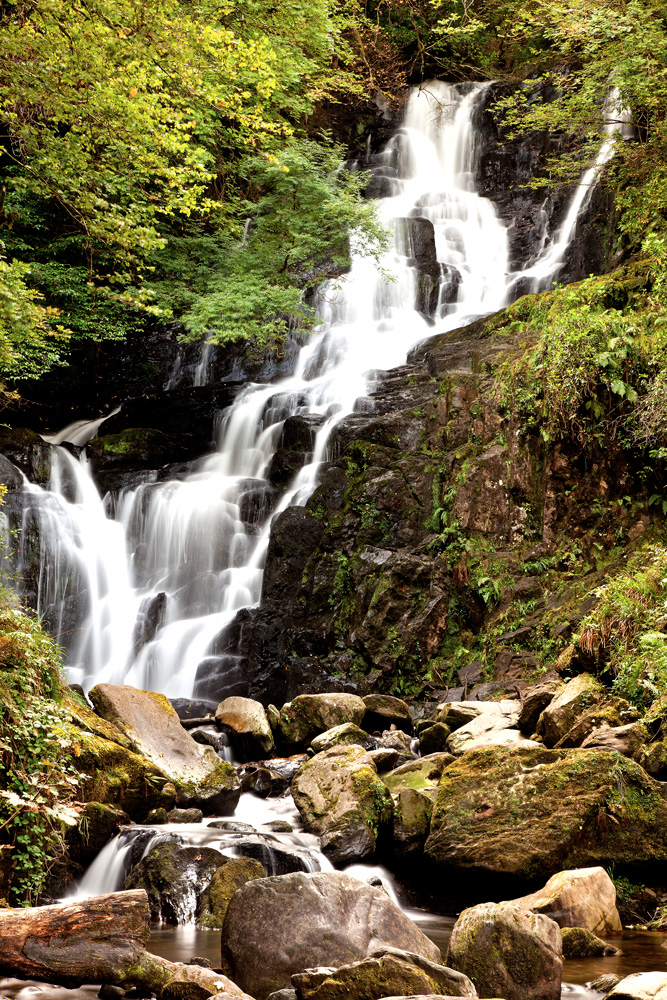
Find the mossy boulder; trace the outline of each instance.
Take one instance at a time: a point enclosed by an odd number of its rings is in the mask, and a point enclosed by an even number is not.
[[[654,701],[642,719],[653,739],[667,739],[667,694]]]
[[[469,978],[461,973],[429,961],[419,956],[393,949],[374,954],[369,958],[340,967],[334,971],[327,969],[310,969],[292,976],[292,984],[295,988],[298,1000],[375,1000],[379,997],[402,995],[409,996],[429,994],[465,997],[476,997],[475,989]]]
[[[454,757],[448,753],[435,753],[403,765],[382,777],[392,795],[394,806],[392,851],[399,858],[415,857],[421,852],[429,832],[431,816],[437,793],[439,779],[446,764],[453,761]]]
[[[579,718],[586,712],[603,701],[606,695],[605,688],[590,674],[584,673],[578,675],[567,682],[540,715],[536,727],[536,733],[548,746],[552,746],[565,736]]]
[[[613,882],[604,868],[598,866],[558,872],[550,878],[542,889],[513,901],[518,905],[549,916],[562,927],[580,927],[600,935],[615,934],[622,932],[621,920],[616,905],[616,890]]]
[[[432,725],[422,729],[419,736],[419,748],[422,755],[429,755],[447,750],[447,742],[451,732],[449,728],[445,723],[437,722]]]
[[[217,764],[203,779],[178,784],[176,791],[176,802],[178,806],[187,808],[193,806],[199,807],[205,815],[233,815],[240,796],[241,785],[235,768],[227,762],[216,757]]]
[[[397,795],[403,788],[410,788],[427,794],[435,801],[438,786],[442,773],[446,766],[454,762],[455,758],[447,752],[441,752],[422,757],[406,763],[385,775],[383,779],[392,794]]]
[[[595,728],[581,744],[582,748],[613,750],[644,765],[645,755],[645,745],[648,740],[648,732],[646,726],[640,722],[635,722],[625,725],[612,727],[605,725]],[[650,769],[646,768],[651,773]]]
[[[512,903],[486,903],[464,910],[460,915],[452,931],[446,962],[448,966],[470,976],[480,997],[502,997],[506,1000],[561,1000],[562,946],[560,929],[554,921],[544,915],[532,913]]]
[[[575,927],[563,927],[561,930],[563,953],[564,958],[570,959],[621,955],[621,950],[609,944],[585,928]]]
[[[663,781],[667,780],[667,741],[659,740],[644,747],[641,760],[642,765],[649,774],[658,780]]]
[[[409,707],[404,700],[384,694],[370,694],[363,697],[366,710],[362,725],[369,732],[381,732],[393,725],[409,734],[413,733],[413,725]]]
[[[197,922],[202,927],[210,929],[218,929],[222,927],[229,902],[236,891],[252,879],[264,878],[266,874],[263,864],[252,858],[242,857],[236,858],[224,859],[224,863],[214,873],[207,887],[202,894],[197,914]]]
[[[174,461],[174,442],[160,430],[152,428],[128,428],[117,433],[97,437],[88,442],[86,449],[94,470],[156,469],[170,461]]]
[[[361,726],[367,707],[361,698],[351,694],[342,693],[300,694],[281,708],[279,723],[279,734],[281,743],[290,750],[305,749],[316,736],[346,722]]]
[[[663,835],[667,822],[667,803],[664,789],[636,763],[607,750],[554,750],[516,747],[473,750],[446,767],[442,774],[425,851],[430,860],[442,868],[511,874],[527,879],[551,876],[562,869],[597,865],[665,862],[667,858],[667,838]]]
[[[216,723],[221,730],[229,734],[236,758],[242,762],[265,759],[273,753],[275,745],[272,730],[265,709],[261,703],[245,697],[233,696],[227,698],[218,705],[215,715]]]
[[[210,848],[182,847],[175,843],[165,842],[157,845],[134,867],[124,882],[123,889],[143,889],[147,892],[152,919],[174,924],[187,922],[193,918],[198,907],[199,899],[214,874],[225,860],[221,853]]]
[[[346,746],[357,745],[366,750],[375,748],[376,742],[368,733],[353,723],[343,723],[314,738],[310,746],[311,752],[318,753],[336,746]]]
[[[373,761],[360,746],[335,746],[316,755],[304,764],[292,781],[292,794],[306,830],[320,836],[323,851],[334,864],[343,864],[374,856],[378,837],[388,826],[392,817],[392,799],[387,787],[379,777]]]
[[[639,717],[639,712],[623,698],[611,697],[603,703],[584,712],[564,736],[560,738],[555,745],[556,749],[581,746],[585,740],[596,730],[602,727],[614,728],[635,722]]]

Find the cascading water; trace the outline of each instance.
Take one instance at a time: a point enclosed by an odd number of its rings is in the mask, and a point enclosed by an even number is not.
[[[86,592],[87,612],[80,640],[73,644],[69,658],[69,677],[87,687],[99,682],[126,683],[176,696],[191,696],[197,670],[215,638],[241,608],[258,604],[272,516],[292,504],[304,504],[316,484],[332,430],[367,392],[369,373],[402,364],[410,347],[433,332],[456,328],[471,318],[502,307],[509,289],[507,236],[491,202],[475,191],[477,138],[472,116],[485,85],[452,86],[434,81],[410,94],[404,125],[380,157],[394,194],[377,202],[380,217],[395,233],[394,247],[379,264],[353,249],[351,272],[318,290],[320,325],[299,356],[294,375],[275,385],[249,384],[219,420],[218,451],[201,461],[187,477],[158,483],[153,476],[113,498],[110,519],[84,464],[60,447],[55,453],[50,492],[31,486],[40,537],[40,611],[57,600],[60,579],[67,579],[71,594]],[[306,414],[317,429],[312,456],[273,508],[266,474],[278,445],[285,419]],[[434,238],[437,257],[423,269],[423,243]],[[205,379],[208,355],[205,344],[194,379]],[[231,662],[226,693],[234,693],[240,681]],[[76,428],[77,444],[98,427]]]

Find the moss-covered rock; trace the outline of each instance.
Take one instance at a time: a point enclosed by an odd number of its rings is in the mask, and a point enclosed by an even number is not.
[[[322,837],[322,851],[337,865],[374,856],[378,836],[388,825],[392,816],[392,799],[387,787],[379,777],[371,758],[360,746],[336,746],[315,756],[304,764],[292,781],[292,793],[306,830]]]
[[[440,995],[464,997],[476,997],[475,989],[470,979],[461,973],[429,961],[416,955],[391,949],[358,962],[343,966],[335,970],[308,970],[292,977],[292,983],[296,990],[298,1000],[375,1000],[379,997],[427,995]]]
[[[539,716],[536,729],[537,734],[548,746],[552,746],[565,736],[580,716],[601,702],[606,696],[605,689],[591,674],[580,674],[568,681]]]
[[[313,739],[310,746],[311,751],[318,753],[336,746],[346,746],[357,745],[367,750],[375,747],[376,741],[365,731],[353,723],[344,723],[321,734]]]
[[[99,802],[89,801],[84,805],[83,812],[77,825],[68,829],[65,836],[65,840],[70,854],[80,864],[86,866],[90,864],[106,844],[118,831],[120,826],[130,823],[130,818],[126,812],[113,806]]]
[[[432,725],[422,729],[419,736],[419,747],[422,755],[429,755],[445,751],[447,748],[447,742],[451,732],[449,728],[445,723],[437,722]]]
[[[634,762],[607,750],[553,750],[530,748],[472,750],[443,771],[425,850],[428,857],[440,867],[512,874],[526,878],[547,877],[563,869],[614,863],[664,862],[667,858],[667,840],[663,833],[667,820],[667,804],[664,789]]]
[[[231,898],[238,889],[252,879],[263,878],[267,875],[262,863],[252,858],[242,857],[225,859],[223,864],[215,871],[207,887],[202,894],[197,914],[197,922],[202,927],[210,929],[218,929],[222,927],[227,909]]]
[[[623,698],[612,697],[597,706],[589,709],[582,714],[564,736],[559,739],[555,745],[556,749],[581,746],[585,739],[591,735],[594,731],[602,727],[614,728],[635,722],[639,717],[639,712]]]
[[[554,921],[544,915],[532,913],[512,903],[487,903],[464,910],[460,915],[452,932],[446,961],[448,965],[469,976],[481,997],[502,997],[506,1000],[533,1000],[536,996],[544,1000],[559,1000],[561,992],[562,948],[560,929]]]
[[[339,693],[300,695],[283,706],[280,713],[279,730],[281,743],[289,749],[306,748],[315,736],[344,723],[350,722],[360,727],[366,711],[366,707],[362,699],[355,695]]]
[[[609,944],[585,928],[575,927],[562,927],[561,932],[564,958],[570,959],[609,956],[622,954],[621,950]]]
[[[175,843],[165,842],[157,845],[136,865],[125,880],[123,889],[144,889],[148,896],[152,919],[163,920],[169,923],[184,923],[193,918],[198,907],[199,899],[216,871],[225,860],[221,853],[210,848],[182,847]]]

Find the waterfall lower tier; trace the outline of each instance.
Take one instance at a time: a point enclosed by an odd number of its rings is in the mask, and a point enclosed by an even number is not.
[[[244,679],[234,656],[215,641],[241,609],[259,605],[272,520],[280,511],[306,503],[330,454],[331,437],[343,419],[363,408],[374,373],[401,365],[412,347],[435,331],[448,331],[504,306],[519,275],[509,273],[507,232],[490,201],[476,192],[480,136],[474,124],[475,110],[485,94],[485,85],[452,86],[436,81],[411,92],[403,126],[378,158],[392,191],[378,202],[379,217],[394,234],[394,245],[378,264],[364,255],[353,232],[350,274],[322,286],[317,293],[319,327],[300,352],[294,374],[273,385],[248,384],[216,421],[216,452],[166,478],[155,472],[143,474],[136,483],[102,499],[91,477],[84,450],[79,460],[63,447],[54,448],[49,489],[27,483],[19,566],[25,573],[37,564],[36,601],[67,648],[69,679],[88,688],[97,682],[126,683],[178,697],[191,697],[197,676],[216,675],[215,699],[244,691]],[[284,475],[282,493],[275,486],[275,458],[290,428],[300,427],[296,475]],[[560,237],[525,277],[551,273],[561,261],[573,228],[567,220]],[[51,438],[56,446],[68,441],[80,445],[99,428],[99,421],[74,426]],[[207,382],[210,350],[206,343],[192,376],[197,386]],[[585,195],[578,191],[570,214],[575,220]],[[609,139],[600,155],[597,170],[612,147]],[[591,185],[585,176],[581,190]]]

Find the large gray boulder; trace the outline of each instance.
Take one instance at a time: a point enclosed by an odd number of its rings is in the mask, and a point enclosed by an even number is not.
[[[369,958],[335,969],[311,969],[292,977],[292,983],[296,990],[298,1000],[375,1000],[379,997],[399,991],[404,995],[408,996],[422,993],[427,990],[432,994],[476,998],[475,988],[469,978],[461,973],[429,961],[419,956],[395,949],[388,949]]]
[[[315,736],[344,723],[351,722],[360,727],[367,709],[361,697],[346,693],[300,694],[281,708],[278,724],[278,731],[281,743],[289,749],[305,749]]]
[[[177,788],[176,802],[180,806],[198,806],[206,813],[226,814],[234,810],[240,794],[240,784],[233,767],[220,759],[211,748],[200,745],[183,728],[176,712],[165,695],[136,689],[128,685],[99,684],[90,691],[89,696],[98,714],[125,738],[131,750],[158,768]]]
[[[371,886],[343,873],[298,873],[250,881],[235,893],[228,906],[222,932],[222,960],[227,973],[239,987],[259,1000],[264,1000],[270,993],[289,986],[293,975],[320,966],[338,968],[365,958],[389,947],[411,952],[434,963],[440,963],[440,951],[391,900],[382,889]]]
[[[463,910],[452,931],[447,958],[447,965],[469,976],[481,998],[502,997],[506,1000],[561,1000],[562,946],[560,927],[548,917],[530,912],[512,903],[486,903]]]
[[[637,973],[626,977],[616,984],[607,995],[606,1000],[667,1000],[667,973],[656,971]]]
[[[622,926],[616,905],[616,890],[614,884],[604,868],[597,866],[559,872],[552,876],[543,888],[513,901],[518,905],[549,916],[562,927],[584,928],[598,935],[616,934],[622,932]]]
[[[344,864],[374,856],[378,836],[390,823],[392,815],[392,798],[385,784],[379,777],[373,761],[360,746],[335,746],[316,755],[304,764],[292,781],[292,794],[306,830],[321,837],[322,851],[336,864]]]
[[[238,696],[230,696],[218,705],[215,715],[216,723],[221,730],[229,734],[236,757],[241,762],[267,759],[274,750],[274,737],[263,705],[255,700]]]

